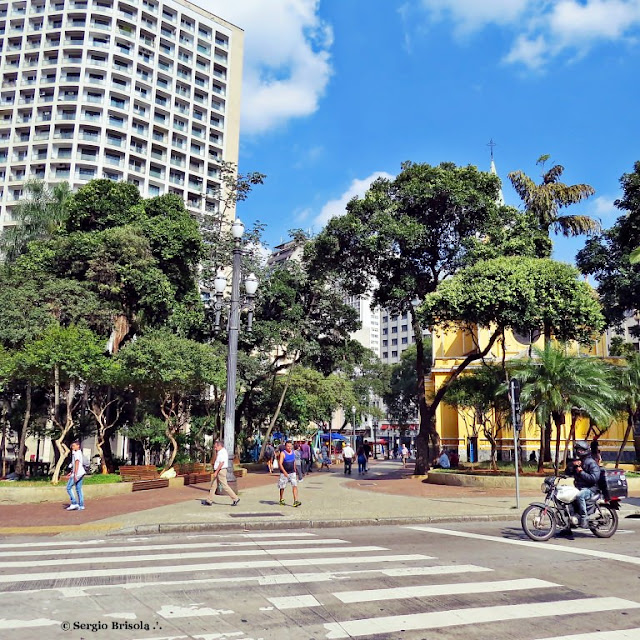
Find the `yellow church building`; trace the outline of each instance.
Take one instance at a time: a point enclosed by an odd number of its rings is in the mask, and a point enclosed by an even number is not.
[[[466,356],[485,347],[488,343],[491,333],[489,329],[476,327],[472,330],[443,331],[435,327],[432,332],[432,365],[430,377],[425,381],[427,397],[432,397]],[[477,459],[489,460],[491,445],[483,436],[474,411],[460,411],[442,401],[436,410],[436,428],[441,438],[443,448],[458,450],[463,461],[471,439],[477,434]],[[544,337],[540,335],[526,336],[506,331],[504,348],[501,340],[496,341],[484,360],[497,365],[504,360],[527,357],[532,347],[544,348]],[[598,441],[605,460],[614,459],[623,441],[627,420],[623,417],[612,423]],[[539,453],[540,429],[533,415],[528,413],[523,416],[523,428],[520,434],[521,457],[527,458],[531,452]],[[513,459],[513,430],[508,426],[502,429],[497,440],[498,459]],[[588,349],[575,343],[570,348],[574,353],[599,357],[608,357],[606,342],[604,334]],[[576,427],[576,439],[592,439],[595,432],[587,418],[579,418]],[[569,436],[572,416],[568,415],[562,430],[563,452],[564,442]],[[627,460],[635,458],[633,441],[631,437],[625,450]],[[478,360],[465,369],[464,375],[484,365]],[[555,442],[555,428],[553,436]]]

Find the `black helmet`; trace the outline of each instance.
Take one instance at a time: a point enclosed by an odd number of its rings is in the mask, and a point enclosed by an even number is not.
[[[590,454],[591,452],[589,444],[583,440],[575,441],[574,448],[575,455],[581,457]]]

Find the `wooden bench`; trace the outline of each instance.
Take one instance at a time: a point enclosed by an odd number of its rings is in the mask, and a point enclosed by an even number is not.
[[[133,482],[132,491],[136,491],[149,489],[164,488],[169,486],[169,479],[164,478],[160,478],[157,469],[154,465],[134,465],[130,466],[120,466],[119,471],[120,475],[124,482]]]
[[[184,477],[184,485],[189,485],[199,483],[211,482],[212,472],[207,470],[207,465],[204,463],[186,463],[174,465],[178,477]]]

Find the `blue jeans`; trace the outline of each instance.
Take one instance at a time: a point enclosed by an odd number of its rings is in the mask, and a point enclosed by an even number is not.
[[[82,487],[84,476],[83,476],[75,482],[73,474],[69,478],[66,488],[72,505],[76,504],[80,507],[84,507],[84,501],[83,496]],[[76,491],[77,497],[77,501],[73,494],[73,490],[74,486]]]
[[[586,501],[593,496],[593,492],[591,488],[583,488],[578,494],[575,500],[577,508],[578,514],[582,517],[587,517],[587,512]]]

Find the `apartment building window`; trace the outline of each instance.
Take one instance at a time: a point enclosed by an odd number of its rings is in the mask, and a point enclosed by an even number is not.
[[[392,333],[398,333],[398,328],[397,326],[393,326],[392,329]]]
[[[383,352],[382,356],[384,360],[385,359],[388,359],[388,352]]]
[[[392,357],[398,357],[398,351],[392,351]]]
[[[402,344],[408,344],[408,339],[407,337],[403,337],[402,340]]]
[[[408,330],[408,325],[405,324],[401,326],[402,333],[403,332],[407,332]]]
[[[388,345],[388,340],[383,340],[382,345],[383,347],[387,347]]]
[[[386,328],[383,328],[382,333],[384,335],[388,335],[388,328],[384,327]]]

